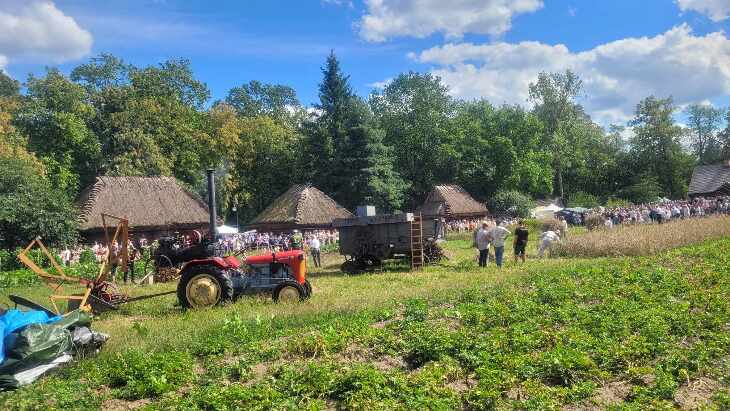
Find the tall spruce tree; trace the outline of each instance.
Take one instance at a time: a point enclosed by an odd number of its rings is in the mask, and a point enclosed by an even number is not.
[[[346,181],[346,177],[343,173],[344,166],[342,157],[347,147],[347,131],[349,120],[352,115],[352,104],[353,94],[348,81],[349,77],[343,74],[335,54],[331,52],[327,59],[326,64],[322,69],[323,79],[319,87],[320,102],[316,107],[320,112],[313,123],[306,124],[304,128],[307,136],[307,150],[305,170],[311,170],[308,176],[312,183],[324,191],[333,195],[337,200],[341,200],[346,194],[343,186]]]
[[[355,96],[349,84],[349,76],[344,75],[334,53],[330,53],[323,69],[323,79],[319,89],[320,103],[316,108],[321,111],[316,121],[305,126],[305,133],[307,137],[307,164],[304,169],[314,170],[309,177],[312,182],[344,206],[351,209],[358,205],[373,204],[382,210],[398,209],[402,204],[405,185],[400,177],[393,169],[393,159],[389,148],[383,144],[383,132],[378,128],[368,107],[361,99]]]
[[[384,144],[385,131],[378,127],[368,106],[358,98],[355,103],[358,114],[358,119],[353,126],[348,129],[348,148],[343,158],[348,174],[348,196],[347,200],[352,207],[359,205],[374,205],[380,212],[390,212],[401,209],[404,201],[404,194],[408,186],[401,177],[394,169],[394,149]]]

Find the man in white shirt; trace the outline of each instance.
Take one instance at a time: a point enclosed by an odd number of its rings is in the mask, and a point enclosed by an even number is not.
[[[552,243],[560,241],[560,237],[553,231],[549,230],[544,232],[540,236],[540,244],[538,250],[538,255],[541,259],[544,255],[544,252],[551,247]]]
[[[501,222],[490,230],[490,236],[494,245],[495,255],[495,261],[497,266],[501,268],[502,266],[504,251],[504,246],[505,240],[511,233],[508,229],[503,226],[505,225]]]
[[[310,251],[315,267],[321,267],[321,260],[320,249],[321,245],[319,239],[314,235],[309,242]]]
[[[487,265],[488,261],[490,242],[491,241],[490,232],[488,229],[488,223],[483,221],[481,228],[475,232],[474,241],[475,245],[479,252],[479,266],[484,267]]]

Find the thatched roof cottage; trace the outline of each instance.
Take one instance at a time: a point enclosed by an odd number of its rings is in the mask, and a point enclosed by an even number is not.
[[[328,229],[332,227],[332,223],[334,219],[354,217],[351,213],[341,206],[331,198],[318,189],[310,185],[294,185],[279,197],[275,201],[248,224],[249,228],[261,231],[287,231],[295,229]]]
[[[486,206],[475,199],[459,185],[437,185],[429,194],[419,211],[426,217],[442,217],[448,219],[477,218],[485,217],[488,213]]]
[[[77,201],[77,205],[80,209],[80,232],[88,243],[103,238],[103,225],[101,217],[102,212],[129,219],[130,230],[135,238],[143,236],[150,239],[174,233],[194,230],[207,231],[209,227],[208,207],[199,197],[182,186],[174,177],[115,177],[103,176],[97,177],[96,182],[83,190]]]

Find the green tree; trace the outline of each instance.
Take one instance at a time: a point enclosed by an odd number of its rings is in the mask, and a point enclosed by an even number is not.
[[[438,77],[428,74],[409,72],[400,74],[379,93],[373,94],[370,99],[372,109],[380,125],[385,132],[385,144],[394,148],[396,169],[410,185],[406,206],[411,209],[420,204],[436,183],[450,182],[457,171],[457,165],[453,158],[457,155],[453,138],[453,118],[455,114],[455,105],[448,93],[448,89]]]
[[[15,97],[19,96],[20,88],[20,83],[16,80],[10,77],[6,74],[0,70],[0,97]]]
[[[635,182],[621,189],[617,194],[622,198],[624,198],[636,204],[644,204],[656,201],[660,197],[663,195],[663,190],[656,176],[644,173],[638,176],[635,180]]]
[[[301,144],[300,135],[293,129],[266,116],[240,118],[236,127],[240,135],[240,141],[232,158],[231,175],[233,201],[240,209],[240,216],[243,221],[253,218],[293,184],[302,182],[297,166],[297,147]]]
[[[573,129],[576,121],[582,114],[582,108],[574,102],[582,89],[582,80],[575,74],[569,70],[562,73],[540,73],[536,82],[529,85],[529,98],[535,105],[534,112],[543,122],[545,129],[544,139],[545,143],[550,149],[552,153],[555,178],[555,193],[561,197],[565,197],[565,190],[563,178],[565,170],[569,167],[576,144],[575,134]]]
[[[720,158],[723,160],[730,160],[730,109],[727,109],[725,115],[726,128],[719,133],[718,138],[720,147]]]
[[[239,87],[232,88],[225,99],[225,103],[232,107],[237,111],[239,115],[246,117],[269,116],[280,120],[287,121],[301,108],[301,106],[294,89],[288,86],[276,84],[265,84],[254,80]]]
[[[319,95],[320,101],[316,108],[319,112],[313,122],[305,125],[304,129],[307,136],[307,144],[304,169],[308,171],[306,175],[313,184],[331,195],[337,202],[343,202],[351,197],[350,182],[354,171],[348,167],[351,147],[348,134],[350,128],[361,124],[360,112],[356,108],[355,97],[349,84],[349,77],[342,72],[339,61],[332,51],[322,69],[323,79],[319,87]]]
[[[496,192],[502,190],[517,190],[540,196],[550,193],[552,184],[552,171],[549,154],[541,144],[542,125],[536,117],[517,106],[504,106],[496,109],[485,101],[459,103],[455,119],[453,145],[457,154],[454,158],[457,164],[456,181],[471,193],[479,198],[489,198]]]
[[[723,118],[724,110],[719,109],[709,105],[694,104],[687,107],[685,111],[688,117],[688,125],[692,142],[692,147],[697,158],[700,164],[709,164],[717,161],[721,156],[722,146],[718,134]]]
[[[210,92],[206,84],[196,79],[189,60],[181,59],[173,59],[160,64],[159,67],[149,66],[142,69],[132,68],[129,74],[131,84],[137,97],[152,98],[172,99],[192,108],[201,109],[210,98]]]
[[[48,245],[67,245],[75,241],[77,233],[77,212],[68,196],[45,176],[43,164],[21,146],[22,139],[15,138],[8,140],[8,135],[0,134],[0,175],[0,249],[11,249],[25,245],[37,236],[41,236]]]
[[[686,194],[688,180],[693,162],[689,155],[683,152],[680,141],[683,134],[682,128],[675,123],[673,116],[676,109],[671,98],[661,99],[652,96],[643,100],[637,105],[635,117],[630,123],[634,130],[634,135],[630,143],[635,166],[634,173],[638,175],[643,173],[647,176],[656,178],[662,190],[663,195],[673,198],[680,198]]]
[[[99,56],[91,58],[88,63],[78,66],[71,71],[70,77],[73,81],[81,84],[85,86],[89,92],[96,92],[113,87],[119,87],[128,84],[129,80],[129,74],[133,67],[114,55],[102,52]]]
[[[101,149],[97,136],[86,126],[94,115],[94,107],[89,104],[89,96],[84,88],[72,82],[57,70],[49,69],[45,77],[30,76],[27,83],[27,95],[14,120],[23,135],[28,136],[29,148],[45,163],[49,178],[53,184],[74,197],[81,187],[91,182],[96,176],[101,156]]]
[[[344,168],[349,171],[349,184],[347,188],[348,195],[342,199],[342,204],[351,209],[359,205],[373,205],[382,212],[390,212],[401,209],[404,201],[404,195],[407,185],[395,170],[393,164],[394,158],[392,148],[384,144],[385,133],[378,127],[365,103],[358,99],[358,106],[362,113],[362,120],[360,124],[348,128],[348,145],[344,159]]]

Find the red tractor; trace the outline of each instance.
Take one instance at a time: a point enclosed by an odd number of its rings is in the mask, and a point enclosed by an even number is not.
[[[186,308],[196,308],[209,307],[233,300],[241,295],[270,293],[274,301],[301,301],[311,297],[312,289],[306,278],[306,260],[303,250],[297,250],[247,257],[244,268],[235,256],[220,257],[216,251],[215,244],[216,211],[215,206],[215,184],[213,170],[208,170],[208,202],[210,214],[210,235],[199,244],[185,249],[178,249],[172,254],[176,263],[184,262],[180,273],[181,277],[177,289],[177,293],[180,304]]]
[[[244,268],[234,256],[206,258],[187,262],[181,271],[181,276],[177,289],[178,300],[184,308],[203,308],[233,300],[242,295],[270,293],[274,301],[291,302],[305,300],[311,296],[312,290],[310,283],[306,279],[306,265],[304,252],[300,250],[289,251],[249,257],[245,259]]]

